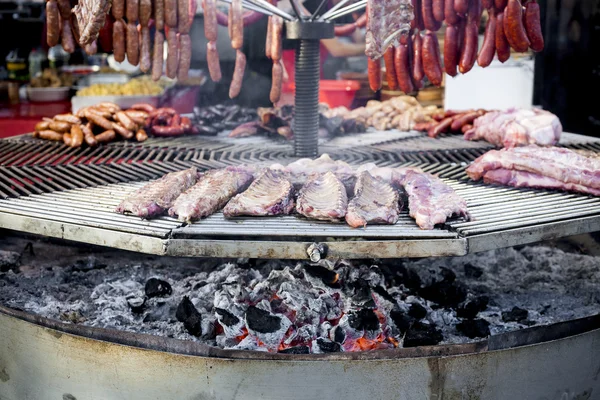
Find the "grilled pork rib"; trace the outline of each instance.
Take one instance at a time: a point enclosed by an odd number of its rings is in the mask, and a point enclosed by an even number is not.
[[[196,219],[207,217],[220,209],[235,195],[246,189],[253,179],[252,174],[242,169],[237,169],[231,168],[210,171],[204,174],[197,183],[179,196],[172,207],[169,210],[169,215],[174,217],[177,216],[180,221],[190,222]]]
[[[340,180],[331,171],[323,174],[315,175],[307,181],[300,191],[297,200],[296,211],[302,215],[312,219],[331,221],[337,221],[345,217],[348,201],[346,189]]]
[[[228,202],[223,211],[225,217],[243,216],[241,215],[254,216],[285,215],[290,213],[294,206],[293,197],[293,187],[290,181],[286,178],[284,173],[271,170],[266,170],[252,183],[246,191],[237,195]]]
[[[398,221],[400,208],[398,191],[389,184],[378,178],[373,177],[369,172],[362,172],[358,178],[355,189],[355,195],[349,203],[346,216],[346,222],[352,227],[366,227],[367,223],[384,224],[394,224]]]
[[[150,218],[159,215],[171,207],[180,194],[196,183],[197,177],[197,169],[194,167],[182,171],[169,173],[157,180],[149,183],[132,194],[122,201],[115,211],[123,214],[130,213],[143,218]]]
[[[438,178],[428,173],[420,172],[411,169],[406,171],[402,180],[402,185],[408,195],[409,209],[409,215],[414,218],[418,226],[422,229],[432,230],[436,224],[445,223],[448,217],[455,215],[459,215],[469,218],[466,201],[456,193],[453,189]]]

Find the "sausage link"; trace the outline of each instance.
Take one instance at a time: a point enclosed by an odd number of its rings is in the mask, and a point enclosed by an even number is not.
[[[128,108],[128,111],[135,110],[142,111],[146,113],[151,113],[156,111],[155,107],[149,104],[145,103],[136,103]]]
[[[495,40],[496,34],[496,16],[494,10],[490,10],[489,17],[487,22],[484,36],[484,40],[477,59],[478,65],[484,68],[490,65],[493,60],[496,50]]]
[[[501,12],[497,14],[496,28],[495,43],[497,56],[499,61],[503,63],[510,58],[510,45],[506,37],[504,30],[504,14],[505,13]]]
[[[153,3],[153,13],[152,13],[156,30],[160,30],[160,31],[164,30],[165,21],[164,0],[154,0]]]
[[[334,35],[339,37],[342,36],[348,36],[355,32],[357,27],[355,23],[349,23],[344,25],[336,26],[334,28]]]
[[[184,130],[182,126],[175,126],[177,127],[169,126],[153,126],[152,130],[155,136],[163,137],[174,136],[182,135],[184,132]]]
[[[71,8],[70,1],[68,0],[57,0],[57,3],[60,15],[62,19],[69,20],[71,16]]]
[[[483,8],[484,8],[489,11],[493,9],[494,5],[494,0],[482,0],[482,4]]]
[[[412,69],[412,76],[413,80],[417,85],[423,80],[424,76],[423,64],[422,55],[422,38],[420,32],[415,32],[412,40],[413,46]]]
[[[441,22],[445,21],[445,0],[433,0],[433,15],[436,21]],[[451,0],[446,0],[449,1]]]
[[[460,73],[464,74],[471,70],[475,62],[477,56],[478,44],[478,27],[475,23],[471,21],[467,21],[465,28],[464,45],[462,49],[459,62],[458,67]]]
[[[164,44],[164,35],[161,31],[157,30],[155,31],[154,42],[153,56],[152,67],[152,78],[154,81],[158,81],[162,75],[163,71]]]
[[[71,124],[67,122],[61,121],[51,121],[49,124],[49,129],[56,132],[61,133],[69,132],[71,128]]]
[[[282,50],[282,41],[283,19],[278,16],[272,16],[272,26],[271,53],[271,57],[273,61],[277,61],[281,60]]]
[[[483,9],[481,0],[470,0],[469,7],[467,15],[467,19],[471,21],[476,23],[478,27],[482,16]]]
[[[459,60],[460,51],[459,36],[459,31],[460,27],[453,25],[447,25],[445,30],[444,47],[444,67],[446,74],[453,77],[457,75],[457,68]]]
[[[239,95],[241,88],[243,80],[244,73],[246,65],[246,57],[240,49],[236,50],[236,55],[234,71],[229,91],[229,97],[234,98]]]
[[[121,111],[120,111],[115,114],[115,119],[123,126],[127,129],[133,131],[137,129],[137,125],[125,112]]]
[[[141,39],[140,52],[140,70],[145,73],[151,70],[152,65],[151,46],[150,29],[146,26],[142,26],[140,34]]]
[[[478,117],[482,115],[481,113],[477,111],[472,111],[474,112],[469,112],[462,114],[459,116],[454,116],[451,125],[451,130],[455,131],[459,130],[466,124],[470,124]]]
[[[142,127],[145,123],[146,118],[148,117],[148,113],[142,111],[132,110],[128,110],[124,112],[133,122]]]
[[[231,42],[232,48],[237,49],[241,49],[243,45],[243,27],[244,29],[243,17],[242,0],[232,0],[229,13],[230,12],[232,16],[231,37]]]
[[[453,120],[453,117],[448,117],[450,118],[446,118],[441,121],[436,125],[432,127],[427,131],[427,135],[434,138],[436,137],[442,133],[447,132],[450,127]]]
[[[216,0],[203,0],[204,20],[204,28],[205,36],[208,41],[217,41],[218,36],[218,32],[216,12]]]
[[[106,119],[108,119],[112,118],[113,113],[114,112],[103,108],[99,108],[98,106],[91,106],[93,107],[89,107],[84,110],[83,114],[84,118],[87,111],[94,113],[93,114],[101,116]]]
[[[70,132],[71,140],[71,147],[79,147],[83,144],[84,135],[80,125],[73,125],[71,128]]]
[[[270,15],[268,18],[267,26],[267,30],[265,44],[265,54],[267,58],[271,59],[272,57],[271,53],[272,39],[272,18]]]
[[[425,29],[436,32],[441,27],[441,23],[434,18],[433,11],[433,0],[421,0],[421,12],[424,24]]]
[[[167,35],[167,50],[166,71],[166,76],[172,79],[176,77],[178,64],[178,40],[177,33],[175,29],[169,29]]]
[[[113,25],[113,52],[115,61],[119,62],[123,62],[125,59],[125,26],[123,20],[116,20]]]
[[[186,34],[182,34],[179,39],[180,45],[180,50],[178,70],[177,78],[182,81],[188,79],[189,70],[191,63],[192,50],[192,46],[190,36]]]
[[[97,53],[98,49],[97,45],[97,41],[94,41],[84,46],[84,50],[87,55],[93,55]]]
[[[62,135],[62,137],[64,144],[70,147],[71,147],[72,141],[71,134],[67,133],[66,133]]]
[[[111,10],[112,16],[113,16],[115,20],[119,20],[123,18],[125,13],[124,14],[125,8],[125,0],[113,0],[112,3]]]
[[[427,31],[423,39],[422,50],[422,57],[424,70],[425,74],[431,83],[435,86],[440,86],[442,82],[442,69],[441,65],[439,43],[436,34],[433,32]]]
[[[281,61],[273,63],[272,72],[272,84],[270,94],[270,100],[273,104],[277,103],[280,99],[283,77],[283,68]]]
[[[88,146],[93,147],[95,147],[98,143],[93,134],[92,129],[91,123],[87,123],[87,124],[81,126],[84,135],[84,139]]]
[[[127,20],[129,24],[137,22],[139,18],[139,0],[126,0],[126,6],[125,13]]]
[[[400,42],[397,48],[396,48],[394,60],[395,68],[396,75],[398,84],[400,88],[405,94],[409,94],[415,92],[415,87],[411,75],[410,60],[410,48],[408,43],[404,44]]]
[[[508,2],[504,16],[504,31],[511,48],[518,52],[526,52],[531,44],[528,38],[523,22],[523,9],[520,0],[508,0]]]
[[[464,134],[465,133],[469,130],[473,128],[473,125],[469,124],[466,124],[462,126],[461,131]]]
[[[177,0],[164,0],[164,22],[168,27],[173,28],[177,28]]]
[[[460,17],[456,12],[454,8],[454,1],[452,0],[446,0],[444,4],[444,15],[446,24],[451,25],[455,25],[459,23],[460,19]]]
[[[56,121],[66,122],[72,124],[81,124],[81,119],[76,116],[72,114],[68,113],[69,114],[59,114],[55,115],[53,119]]]
[[[504,12],[508,2],[508,0],[494,0],[494,3],[496,11],[500,12]]]
[[[542,51],[544,48],[544,40],[542,34],[541,28],[540,11],[539,4],[535,0],[531,0],[526,4],[525,9],[525,20],[524,20],[527,36],[530,42],[530,46],[533,51],[538,52]]]
[[[453,0],[454,9],[456,13],[460,15],[464,15],[468,12],[469,6],[469,0]]]
[[[85,113],[85,117],[94,124],[99,126],[103,128],[104,129],[112,129],[112,127],[113,123],[107,119],[102,116],[97,114],[91,110],[86,110]]]
[[[367,58],[368,64],[368,76],[370,88],[375,92],[381,89],[382,83],[380,59],[374,60],[370,58]]]
[[[112,122],[112,129],[115,131],[125,139],[131,139],[134,135],[134,133],[123,126],[119,123],[115,122]]]
[[[181,117],[181,122],[180,124],[184,131],[188,131],[192,130],[192,124],[190,118],[186,117]]]
[[[39,132],[37,136],[42,139],[54,141],[62,141],[63,139],[63,133],[56,132],[52,130],[43,130]]]
[[[105,143],[113,141],[116,137],[115,131],[111,129],[103,132],[95,136],[95,140],[99,143]]]
[[[49,121],[39,121],[35,126],[35,131],[38,132],[44,130],[49,130]]]
[[[207,62],[210,76],[213,81],[216,82],[220,81],[222,76],[220,66],[219,57],[216,46],[216,42],[207,42]]]
[[[49,0],[46,4],[46,22],[47,26],[46,37],[48,46],[51,47],[55,46],[58,44],[60,36],[60,30],[59,11],[58,6],[56,0]]]
[[[112,102],[105,101],[97,104],[93,107],[98,108],[105,109],[113,113],[121,110],[120,106]]]
[[[148,26],[150,19],[152,15],[152,0],[139,0],[139,22],[142,27],[144,27]]]
[[[190,29],[191,24],[189,18],[189,0],[177,0],[177,9],[178,23],[177,27],[179,33],[188,33]]]
[[[367,20],[367,14],[365,13],[359,17],[355,22],[356,27],[359,28],[363,28],[366,26]]]
[[[70,20],[62,20],[61,43],[64,50],[68,53],[73,53],[75,50],[75,41],[71,27]]]
[[[135,136],[137,142],[142,142],[148,139],[148,136],[145,130],[143,129],[138,129]]]
[[[137,27],[134,23],[128,21],[127,26],[126,35],[126,39],[127,43],[126,48],[127,59],[129,63],[135,66],[139,65],[139,36],[138,32]]]
[[[397,90],[398,86],[398,82],[396,74],[395,59],[395,55],[397,51],[394,46],[390,45],[383,55],[385,68],[386,68],[386,78],[388,85],[391,90]]]
[[[429,122],[425,122],[415,123],[412,128],[412,130],[419,131],[427,131],[431,128],[438,124],[439,123],[435,121],[431,121]]]
[[[414,17],[412,21],[411,22],[411,30],[416,28],[417,29],[421,31],[425,29],[423,17],[422,6],[422,0],[411,0],[412,5],[413,7]],[[368,13],[364,14],[368,15]]]

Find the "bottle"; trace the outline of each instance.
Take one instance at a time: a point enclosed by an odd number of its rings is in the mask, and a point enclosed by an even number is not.
[[[5,59],[8,72],[8,77],[9,81],[18,82],[25,82],[29,80],[27,65],[25,57],[21,54],[19,54],[19,50],[13,50],[7,55],[6,60]]]
[[[30,79],[35,77],[42,72],[42,65],[43,57],[40,51],[36,49],[32,49],[29,55],[28,62],[29,60],[29,73]]]

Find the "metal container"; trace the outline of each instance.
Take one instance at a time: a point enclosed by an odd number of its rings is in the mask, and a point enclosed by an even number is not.
[[[193,399],[197,400],[238,399],[366,399],[595,399],[600,391],[600,315],[543,327],[531,328],[491,337],[486,341],[465,345],[438,346],[354,353],[333,353],[317,355],[295,355],[223,350],[188,341],[66,324],[0,306],[0,398],[4,400],[39,399],[87,400],[106,399]]]

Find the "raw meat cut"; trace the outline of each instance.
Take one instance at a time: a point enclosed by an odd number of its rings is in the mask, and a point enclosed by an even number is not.
[[[210,171],[204,174],[195,185],[188,189],[178,197],[174,204],[169,210],[169,215],[174,217],[177,216],[180,221],[190,222],[193,220],[206,217],[220,209],[235,195],[246,189],[253,179],[252,174],[242,169],[231,168]]]
[[[593,188],[574,183],[566,182],[562,182],[556,179],[538,174],[530,172],[516,170],[502,169],[487,171],[483,176],[483,181],[486,183],[505,185],[521,188],[531,188],[558,189],[589,194],[596,196],[600,196],[600,189]]]
[[[492,111],[474,120],[473,127],[464,134],[465,140],[478,140],[483,139],[497,146],[502,146],[508,148],[532,144],[547,145],[553,145],[559,142],[562,131],[562,126],[558,118],[553,114],[547,111],[534,109],[530,110],[524,109],[510,109],[506,111]]]
[[[449,186],[440,179],[430,174],[416,171],[413,169],[407,170],[402,180],[402,185],[408,195],[409,211],[409,215],[414,218],[418,226],[422,229],[432,230],[435,225],[445,223],[447,219],[453,215],[458,215],[469,218],[466,201],[461,197]]]
[[[311,219],[337,221],[345,217],[348,204],[346,189],[340,180],[330,171],[323,174],[313,176],[302,188],[298,196],[296,210],[299,213]]]
[[[198,173],[196,167],[191,168],[183,171],[169,173],[157,180],[151,182],[139,189],[120,203],[116,210],[118,213],[130,213],[143,218],[150,218],[161,214],[166,210],[170,208],[181,193],[196,183]]]
[[[366,227],[367,223],[384,224],[394,224],[399,220],[400,203],[399,194],[397,190],[380,178],[375,178],[368,172],[362,172],[358,178],[355,189],[355,195],[349,203],[346,216],[346,222],[352,227]]]
[[[367,0],[367,21],[365,41],[366,41],[366,47],[365,54],[370,58],[375,60],[380,58],[390,45],[398,46],[398,39],[401,33],[410,31],[410,24],[414,17],[414,10],[410,0]]]
[[[293,197],[293,187],[290,181],[286,177],[284,173],[272,170],[266,170],[253,182],[245,192],[237,195],[228,202],[223,211],[225,217],[243,216],[241,215],[254,216],[284,215],[290,213],[294,206]]]

